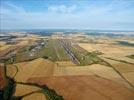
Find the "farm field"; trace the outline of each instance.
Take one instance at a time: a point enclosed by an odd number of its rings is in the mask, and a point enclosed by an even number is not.
[[[134,55],[127,55],[129,56],[125,56],[132,59],[134,59]]]
[[[71,61],[56,61],[55,64],[56,62],[57,66],[62,67],[68,67],[73,66],[71,67],[76,67],[78,66]]]
[[[25,62],[14,64],[16,65],[18,69],[18,73],[15,77],[16,80],[21,82],[25,82],[29,79],[27,78],[37,77],[41,77],[58,76],[70,76],[74,75],[72,76],[83,75],[95,75],[111,80],[121,84],[123,84],[130,88],[130,86],[122,79],[118,73],[117,74],[115,70],[114,70],[108,66],[98,64],[94,64],[86,66],[79,66],[79,67],[75,65],[75,66],[70,65],[66,66],[62,67],[64,66],[57,65],[57,64],[47,60],[42,59],[44,58],[40,58],[29,62]],[[10,75],[12,78],[16,72],[16,68],[15,67],[10,65],[9,67],[8,65],[7,71],[7,75]]]
[[[17,63],[14,65],[18,67],[18,73],[15,77],[15,80],[22,82],[26,82],[29,77],[34,76],[36,77],[41,76],[52,76],[53,74],[53,70],[55,66],[55,64],[53,62],[42,59],[44,58],[41,58],[28,62]],[[12,70],[9,70],[9,73],[13,72],[12,73],[16,71],[17,70],[12,68]]]
[[[89,100],[91,97],[95,100],[132,100],[134,92],[134,59],[133,61],[134,47],[132,46],[119,44],[118,41],[123,40],[123,38],[110,38],[105,36],[101,36],[100,38],[79,33],[74,35],[70,34],[65,34],[56,32],[49,36],[28,36],[24,37],[16,38],[16,42],[12,41],[5,43],[1,43],[0,49],[7,46],[8,47],[9,48],[1,49],[0,54],[0,89],[3,89],[4,86],[6,90],[10,89],[10,86],[14,88],[14,91],[9,92],[9,94],[12,93],[13,97],[23,97],[23,100],[49,100],[51,98],[61,98],[59,100],[63,100],[63,98],[66,100]],[[3,75],[5,71],[5,76]],[[8,46],[10,44],[11,47]]]
[[[7,81],[4,77],[4,68],[1,64],[0,67],[0,89],[4,88],[6,86],[7,82]]]
[[[91,98],[95,100],[101,100],[99,99],[106,100],[110,100],[109,98],[117,100],[132,100],[132,99],[134,96],[132,91],[126,89],[123,85],[117,84],[113,82],[99,77],[93,76],[60,76],[56,77],[45,77],[31,78],[27,81],[30,82],[31,82],[35,83],[36,82],[42,85],[45,84],[46,84],[53,89],[54,87],[57,92],[58,93],[64,96],[65,100],[89,100]]]
[[[0,100],[134,100],[134,0],[0,0]]]
[[[133,87],[134,83],[134,79],[133,77],[134,71],[133,64],[129,64],[121,62],[108,59],[104,58],[102,59],[104,59],[112,65],[124,78],[129,82],[130,82],[130,83]]]
[[[22,52],[17,54],[16,57],[16,61],[20,62],[21,60],[21,62],[24,61],[33,60],[33,59],[41,57],[45,59],[49,59],[53,61],[62,61],[60,60],[64,61],[68,61],[69,59],[69,58],[65,52],[63,48],[58,42],[58,40],[54,40],[50,39],[48,41],[44,41],[45,45],[43,46],[38,50],[32,53],[31,53],[32,51],[30,50],[31,46],[27,46],[24,48],[23,49],[25,50],[21,50]]]

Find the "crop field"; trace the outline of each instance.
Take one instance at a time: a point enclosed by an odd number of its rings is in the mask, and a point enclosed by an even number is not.
[[[0,66],[0,89],[4,88],[6,84],[6,79],[4,77],[4,68],[1,64]]]
[[[45,84],[49,86],[50,88],[54,88],[57,92],[63,96],[65,100],[89,100],[91,97],[94,100],[108,100],[108,98],[118,100],[131,100],[133,99],[130,99],[134,97],[133,92],[124,87],[124,85],[118,84],[117,83],[100,77],[94,76],[89,76],[79,75],[77,76],[65,76],[47,77],[34,77],[29,79],[28,82],[37,83],[41,84],[39,85],[43,85]]]
[[[37,55],[41,55],[45,58],[47,58],[53,61],[64,61],[68,60],[66,61],[70,60],[69,57],[64,50],[64,49],[60,44],[58,40],[51,39],[47,42],[46,46],[41,49],[37,54]]]
[[[39,57],[35,54],[38,52],[39,52],[39,50],[43,47],[39,45],[41,44],[39,44],[37,45],[38,42],[36,41],[31,42],[30,40],[29,44],[24,45],[20,48],[18,49],[14,57],[16,59],[14,59],[16,63],[20,62],[29,61],[37,58]],[[46,41],[42,42],[42,43],[46,43],[44,42]],[[41,55],[38,56],[41,57]],[[35,44],[36,42],[36,46]],[[40,49],[37,49],[38,48]]]
[[[44,47],[40,50],[38,51],[40,52],[37,52],[36,56],[39,56],[37,57],[41,56],[45,58],[52,59],[50,60],[54,61],[58,59],[54,48],[54,42],[52,40],[48,40],[48,41]]]
[[[71,51],[72,49],[72,51],[76,56],[80,62],[80,65],[84,65],[97,64],[106,64],[106,62],[105,62],[100,58],[98,57],[98,53],[94,52],[88,52],[77,45],[78,46],[72,46]]]
[[[54,71],[53,76],[71,76],[84,75],[96,75],[93,73],[88,69],[90,66],[79,67],[69,66],[71,67],[67,66],[69,67],[55,67]]]
[[[128,55],[130,56],[125,56],[132,59],[134,59],[134,55]]]
[[[35,56],[29,56],[30,52],[28,49],[30,46],[25,46],[27,47],[22,48],[16,53],[15,60],[16,63],[20,62],[29,61],[36,58]]]
[[[95,51],[97,49],[92,45],[94,44],[86,43],[79,43],[78,45],[82,48],[90,52]]]
[[[130,53],[130,54],[133,53],[134,49],[133,47],[129,47],[118,45],[117,45],[110,43],[105,43],[101,44],[101,43],[96,44],[88,43],[79,43],[78,45],[82,48],[90,52],[98,50],[99,51],[105,54],[120,54],[125,56],[126,55]]]
[[[0,59],[1,59],[8,56],[8,55],[19,48],[19,46],[11,46],[6,49],[1,51],[0,52]]]
[[[84,66],[79,67],[75,65],[65,61],[66,62],[58,62],[54,63],[51,61],[46,60],[42,58],[38,58],[40,59],[33,60],[33,61],[17,63],[14,65],[16,65],[18,69],[18,73],[15,77],[15,78],[17,81],[26,82],[29,78],[36,77],[42,77],[59,76],[67,76],[88,75],[97,75],[110,80],[115,81],[119,83],[123,83],[124,85],[128,86],[128,84],[124,82],[120,76],[111,68],[107,66],[98,64],[95,64]],[[8,65],[7,70],[7,72],[8,76],[13,77],[16,72],[16,70],[14,66]],[[55,63],[59,63],[58,65]],[[65,63],[65,67],[64,65]]]
[[[23,100],[65,100],[88,100],[91,98],[94,100],[111,100],[109,99],[118,100],[131,100],[134,96],[133,92],[134,86],[134,61],[133,57],[134,53],[134,48],[131,46],[121,45],[117,44],[118,38],[112,39],[104,37],[96,38],[91,37],[86,35],[83,37],[84,34],[71,35],[59,33],[55,33],[54,35],[49,36],[48,35],[46,39],[45,36],[38,36],[35,38],[29,37],[18,39],[18,44],[14,44],[10,47],[15,47],[13,48],[8,47],[0,51],[0,56],[5,57],[5,59],[0,60],[0,89],[4,88],[6,96],[10,96],[11,95],[17,97],[24,96]],[[6,77],[4,77],[4,66],[6,69]],[[2,44],[0,48],[4,48],[2,47],[7,45],[6,44]],[[15,91],[9,91],[10,88],[15,89]],[[53,98],[57,98],[57,97],[61,99],[50,99]],[[4,93],[1,90],[0,93]]]
[[[42,100],[47,100],[44,94],[40,93],[36,92],[38,93],[33,93],[33,94],[28,96],[23,99],[24,100],[39,100],[37,99]],[[34,92],[34,91],[33,90],[33,92]]]
[[[14,95],[17,96],[25,95],[26,94],[34,91],[41,90],[39,88],[31,86],[25,85],[17,84],[16,89],[16,91]]]
[[[56,62],[57,66],[62,67],[71,67],[69,66],[73,67],[71,66],[75,67],[78,66],[71,61],[56,61],[55,64]]]
[[[84,54],[88,53],[88,51],[87,51],[79,46],[80,45],[73,45],[73,48],[77,49],[78,52]]]
[[[67,54],[74,58],[71,60],[74,62],[76,62],[77,59],[77,64],[80,65],[88,65],[96,63],[105,64],[106,64],[103,60],[98,57],[98,53],[94,52],[88,52],[79,46],[77,45],[72,45],[72,42],[68,40],[61,40],[63,44],[61,44],[65,46],[63,47],[65,47],[67,52],[69,53]]]
[[[91,64],[93,65],[89,65],[78,67],[72,67],[74,66],[66,67],[55,67],[54,72],[54,74],[52,75],[57,76],[70,76],[74,75],[72,76],[83,75],[95,75],[111,80],[116,82],[120,84],[122,84],[129,88],[131,88],[127,82],[124,81],[126,80],[123,80],[117,72],[110,67],[108,66],[97,64]]]
[[[53,62],[49,61],[46,60],[42,58],[39,58],[32,61],[28,62],[26,62],[17,63],[14,65],[18,66],[18,71],[19,69],[18,73],[15,78],[17,81],[26,82],[29,77],[34,76],[36,77],[41,76],[39,77],[44,76],[52,76],[53,74],[53,70],[55,66],[55,64]]]
[[[113,66],[113,68],[115,68],[118,72],[119,73],[123,76],[121,77],[124,77],[129,83],[130,84],[133,86],[134,86],[134,80],[133,76],[134,72],[133,64],[130,64],[122,62],[109,59],[105,58],[102,58]]]
[[[69,53],[68,54],[63,45],[64,44],[61,44],[60,40],[56,39],[50,39],[46,42],[45,46],[43,46],[40,50],[33,52],[35,53],[31,56],[30,57],[31,51],[30,47],[31,48],[32,48],[31,46],[27,46],[23,48],[19,51],[18,52],[16,56],[16,62],[27,61],[32,60],[37,58],[42,57],[45,59],[49,59],[53,61],[70,61],[72,59],[72,62],[74,62],[74,58],[76,59],[77,59],[77,64],[80,65],[88,65],[96,63],[105,64],[107,64],[104,61],[99,58],[97,53],[93,52],[89,52],[85,50],[78,45],[71,45],[71,41],[66,39],[67,40],[61,40],[63,41],[65,42],[65,45],[68,50],[68,47],[74,56],[75,57],[73,58],[69,58],[71,57]]]
[[[10,47],[12,45],[8,45],[4,44],[6,45],[1,45],[0,47],[0,51],[4,50]]]
[[[18,62],[28,61],[38,58],[43,57],[45,59],[49,59],[53,61],[66,61],[70,60],[69,56],[68,56],[64,50],[64,49],[60,44],[58,40],[50,39],[49,40],[44,42],[45,43],[47,43],[45,45],[38,50],[37,50],[33,52],[32,53],[32,49],[37,48],[32,46],[33,45],[28,45],[18,50],[18,51],[15,57],[15,61]]]
[[[121,55],[117,54],[116,53],[116,57],[115,54],[111,54],[107,55],[109,54],[103,54],[105,55],[101,55],[101,56],[106,58],[109,59],[117,61],[126,63],[130,64],[134,64],[134,60],[126,56]]]
[[[54,48],[57,56],[58,57],[58,61],[66,61],[70,60],[69,56],[68,56],[63,47],[59,42],[58,40],[53,40],[54,44]]]

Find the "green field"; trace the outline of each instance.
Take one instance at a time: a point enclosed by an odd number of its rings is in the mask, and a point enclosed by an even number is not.
[[[132,59],[134,59],[134,55],[128,55],[130,56],[125,56]]]
[[[56,54],[53,46],[54,46],[53,40],[48,40],[48,41],[44,47],[39,51],[36,53],[37,58],[38,57],[42,57],[50,59],[53,61],[57,60],[57,55]]]
[[[63,47],[58,40],[53,40],[53,46],[55,50],[57,56],[57,60],[60,61],[66,61],[70,60],[69,56],[68,56]]]
[[[58,40],[54,40],[50,39],[44,48],[41,49],[37,54],[38,58],[41,54],[42,57],[47,58],[53,61],[60,61],[69,60],[69,58],[65,51],[64,50],[64,49],[60,44]]]
[[[31,46],[29,45],[27,46],[26,46],[18,50],[17,54],[15,56],[15,62],[20,62],[32,60],[36,58],[36,56],[29,56],[30,52],[30,50]]]
[[[19,62],[28,61],[38,58],[43,57],[41,58],[48,59],[49,59],[53,61],[69,61],[70,59],[68,55],[65,51],[65,50],[61,44],[59,40],[55,39],[49,39],[49,40],[44,42],[47,43],[40,49],[34,52],[33,56],[31,56],[29,55],[33,52],[31,50],[35,47],[28,45],[30,46],[26,46],[20,49],[16,55],[15,60],[15,62]],[[88,52],[82,48],[77,45],[73,45],[73,46],[70,45],[70,41],[67,40],[65,41],[67,45],[71,50],[72,52],[73,53],[80,63],[79,65],[87,65],[100,63],[98,64],[104,64],[103,60],[102,60],[99,58],[97,53],[95,52]]]
[[[66,61],[70,60],[69,56],[67,55],[64,49],[61,44],[60,44],[58,40],[50,39],[47,41],[46,42],[45,46],[44,46],[40,49],[34,52],[33,56],[31,56],[29,55],[33,52],[31,51],[34,47],[29,45],[22,48],[18,51],[15,58],[15,62],[20,62],[27,61],[42,57],[46,59],[49,59],[53,61]]]
[[[72,45],[71,50],[79,61],[80,63],[80,65],[85,65],[98,64],[106,64],[102,59],[97,56],[101,54],[100,53],[92,52],[88,52],[83,49],[77,45],[78,46],[73,46]]]

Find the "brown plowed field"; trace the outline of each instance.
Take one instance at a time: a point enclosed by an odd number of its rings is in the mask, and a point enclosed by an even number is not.
[[[50,88],[55,89],[56,92],[64,97],[65,100],[133,100],[134,96],[134,91],[132,91],[126,88],[122,85],[106,79],[95,76],[62,76],[58,77],[39,77],[31,78],[27,81],[29,82],[38,83],[42,85],[47,84]]]
[[[1,64],[0,67],[0,89],[4,88],[4,87],[6,84],[6,79],[4,77],[4,68]]]

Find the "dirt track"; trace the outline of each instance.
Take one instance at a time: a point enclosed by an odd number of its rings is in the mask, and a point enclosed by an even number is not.
[[[62,76],[58,77],[39,77],[31,78],[27,81],[29,82],[38,83],[42,85],[46,84],[47,85],[51,88],[55,89],[57,93],[63,96],[65,100],[91,100],[89,99],[96,100],[133,100],[134,96],[134,91],[132,91],[126,88],[122,85],[116,83],[106,79],[95,76]]]

